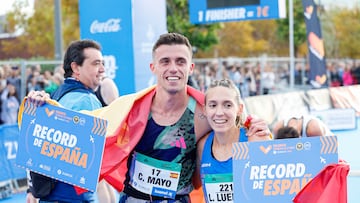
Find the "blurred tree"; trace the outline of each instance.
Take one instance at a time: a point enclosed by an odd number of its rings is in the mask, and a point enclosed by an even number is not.
[[[257,37],[259,37],[267,41],[268,41],[269,45],[268,46],[268,50],[266,50],[266,54],[270,56],[287,57],[289,56],[289,40],[285,40],[279,36],[277,31],[279,26],[278,24],[278,20],[274,19],[270,19],[272,20],[265,20],[251,21],[258,35],[260,34],[261,35]],[[307,43],[298,43],[301,44],[297,47],[298,53],[301,56],[306,55],[307,51]]]
[[[339,42],[336,38],[336,32],[334,23],[332,17],[333,19],[333,13],[336,13],[330,10],[332,10],[333,9],[327,10],[326,10],[322,7],[319,12],[319,16],[321,24],[322,29],[322,33],[324,42],[325,54],[327,58],[331,58],[336,57],[338,56]]]
[[[294,53],[296,57],[302,57],[306,55],[307,55],[307,50],[305,49],[300,48],[306,46],[306,26],[305,24],[303,11],[302,0],[293,0],[293,4],[294,36]],[[278,26],[277,29],[277,33],[279,42],[289,42],[289,13],[287,12],[288,17],[284,19],[278,19],[277,22]],[[287,2],[287,11],[289,11],[289,4],[288,6],[289,1],[285,1]],[[303,52],[306,51],[305,53]]]
[[[250,21],[253,28],[254,28],[253,35],[254,40],[264,40],[268,43],[263,43],[264,47],[262,48],[261,52],[257,53],[256,52],[257,56],[261,54],[265,54],[265,53],[270,56],[286,56],[288,53],[288,42],[283,42],[279,40],[275,30],[277,30],[277,26],[276,20],[272,19],[270,20],[262,20]]]
[[[220,24],[216,23],[215,24],[197,25],[191,24],[189,18],[188,0],[166,0],[167,8],[167,28],[169,32],[177,32],[182,34],[189,38],[189,42],[190,41],[194,48],[205,51],[210,49],[214,45],[218,43],[218,37],[216,31],[220,28]]]
[[[11,33],[15,35],[15,36],[20,35],[24,32],[24,27],[26,26],[27,22],[27,16],[22,10],[23,8],[28,6],[27,2],[21,1],[15,1],[13,5],[13,9],[12,12],[8,13],[6,19],[7,17],[7,24],[5,30],[9,33]],[[14,56],[14,59],[17,55],[18,57],[17,53],[25,52],[29,49],[28,48],[27,44],[21,44],[21,37],[18,37],[8,41],[2,41],[1,44],[2,52],[8,53],[7,54],[7,56]]]
[[[15,41],[2,41],[2,51],[16,54],[20,52],[27,52],[32,57],[43,57],[49,59],[54,59],[54,1],[42,0],[36,0],[34,3],[34,13],[31,17],[27,17],[21,10],[28,5],[21,1],[15,1],[13,5],[13,11],[7,14],[7,18],[11,31],[22,30],[23,34],[16,38]],[[79,39],[78,5],[78,1],[66,0],[62,0],[62,23],[64,43],[67,44],[74,40]],[[15,42],[17,46],[13,46]]]
[[[231,22],[223,23],[224,27],[218,32],[219,40],[220,38],[221,43],[217,44],[208,54],[215,53],[218,55],[215,57],[225,57],[229,56],[240,57],[253,56],[257,56],[261,53],[264,53],[268,47],[268,42],[263,39],[256,38],[256,34],[255,30],[250,21],[242,21],[240,22]]]
[[[335,36],[337,40],[336,41],[338,48],[332,57],[339,58],[341,57],[360,58],[360,48],[359,50],[360,44],[360,22],[359,24],[360,16],[360,7],[355,7],[357,8],[351,10],[347,8],[338,9],[340,8],[329,10],[330,16],[332,19],[334,27],[332,31]],[[325,40],[325,44],[327,43]]]
[[[208,58],[211,57],[225,57],[229,56],[240,57],[256,57],[265,54],[272,56],[286,56],[288,53],[288,42],[284,42],[278,39],[278,37],[274,31],[278,28],[275,20],[258,20],[256,21],[247,21],[229,22],[223,23],[222,22],[223,26],[218,32],[219,39],[220,43],[207,51],[201,51],[195,56]]]
[[[80,39],[80,32],[79,15],[79,11],[78,0],[61,0],[62,2],[62,23],[63,29],[64,43],[66,47],[71,42]]]

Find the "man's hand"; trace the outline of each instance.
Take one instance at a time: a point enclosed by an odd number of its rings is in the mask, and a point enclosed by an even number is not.
[[[44,91],[33,91],[33,90],[29,92],[27,96],[27,99],[31,102],[37,106],[40,106],[46,102],[46,100],[49,100],[50,99],[50,95]]]

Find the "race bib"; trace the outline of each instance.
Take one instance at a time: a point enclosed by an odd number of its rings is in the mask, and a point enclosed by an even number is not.
[[[229,202],[227,203],[233,202],[233,178],[232,174],[206,174],[204,178],[207,202],[217,203],[219,202],[223,203],[224,202]]]
[[[137,190],[150,195],[162,197],[167,198],[175,199],[177,189],[180,176],[181,168],[181,164],[168,162],[155,159],[139,153],[135,153],[133,163],[130,185]]]

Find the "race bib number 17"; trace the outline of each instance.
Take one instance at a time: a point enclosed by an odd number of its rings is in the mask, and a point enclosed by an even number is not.
[[[135,159],[133,163],[133,171],[130,182],[131,186],[140,191],[147,194],[167,198],[175,198],[181,171],[181,164],[177,163],[173,163],[159,160],[149,157],[139,153],[135,153]]]

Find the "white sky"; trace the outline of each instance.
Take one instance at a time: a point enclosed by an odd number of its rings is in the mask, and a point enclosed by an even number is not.
[[[325,6],[325,7],[330,6],[337,6],[341,7],[354,8],[356,5],[359,9],[360,7],[360,0],[315,0],[315,1],[318,5],[319,3]]]
[[[315,0],[315,3],[319,4],[328,5],[344,6],[353,7],[357,4],[357,6],[360,6],[360,0]]]
[[[320,0],[315,0],[316,3],[326,5],[334,5],[343,6],[345,5],[351,7],[356,5],[357,4],[360,8],[360,0]],[[4,15],[4,14],[12,9],[12,6],[13,2],[18,1],[28,1],[31,8],[30,7],[30,12],[33,5],[34,0],[0,0],[0,15]]]
[[[16,1],[22,1],[27,2],[25,1],[29,2],[29,6],[30,6],[29,10],[31,11],[33,7],[33,4],[34,0],[0,0],[0,15],[3,15],[12,10],[12,4]]]

